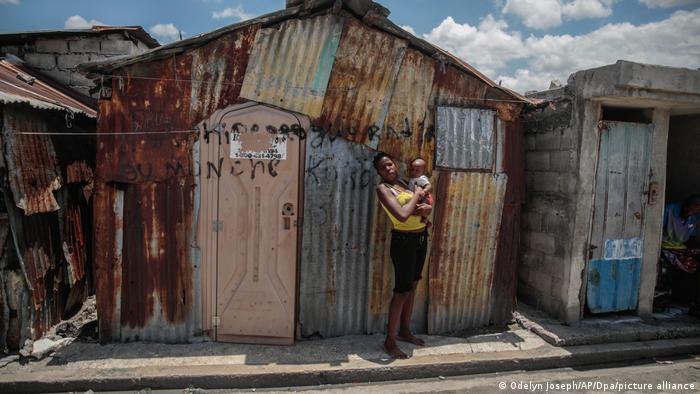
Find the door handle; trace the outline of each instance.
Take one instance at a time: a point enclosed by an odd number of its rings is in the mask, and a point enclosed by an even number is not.
[[[282,209],[283,227],[284,230],[290,230],[291,228],[292,216],[296,215],[295,214],[294,204],[288,202],[283,205]]]

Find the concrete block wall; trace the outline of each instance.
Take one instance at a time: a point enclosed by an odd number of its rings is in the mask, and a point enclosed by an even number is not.
[[[92,81],[86,78],[76,69],[78,64],[85,62],[99,60],[115,56],[133,55],[145,52],[149,49],[147,45],[139,41],[134,42],[123,34],[97,34],[49,37],[39,37],[27,42],[23,45],[8,45],[0,47],[0,51],[3,55],[7,53],[12,54],[22,59],[30,66],[60,82],[86,95],[90,95],[89,91],[94,85]],[[97,98],[97,92],[92,96]]]
[[[518,297],[524,302],[559,318],[563,318],[565,311],[564,303],[567,269],[571,253],[576,197],[580,132],[576,126],[576,115],[573,94],[565,88],[539,93],[536,97],[551,100],[551,105],[524,114],[523,127],[525,135],[525,152],[526,200],[523,213],[522,257],[518,277]]]

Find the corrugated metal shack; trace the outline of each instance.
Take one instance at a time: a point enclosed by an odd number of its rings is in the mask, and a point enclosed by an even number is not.
[[[105,82],[98,120],[98,144],[95,199],[96,283],[101,340],[143,340],[179,342],[204,334],[216,339],[288,343],[296,338],[318,335],[323,337],[383,331],[393,282],[389,251],[390,228],[385,214],[379,209],[373,188],[379,181],[370,161],[376,150],[385,150],[405,162],[420,155],[429,163],[437,201],[429,262],[418,295],[414,325],[418,332],[441,333],[509,321],[514,303],[523,179],[520,113],[526,99],[497,85],[456,57],[402,30],[387,19],[388,10],[370,1],[306,1],[288,1],[286,9],[177,42],[131,58],[85,64],[84,69]]]
[[[72,92],[51,81],[19,62],[11,62],[0,58],[0,116],[2,152],[0,167],[2,190],[0,205],[0,343],[0,350],[15,350],[23,346],[26,339],[35,339],[81,304],[91,289],[91,204],[91,196],[93,191],[94,137],[78,135],[95,129],[96,102]]]

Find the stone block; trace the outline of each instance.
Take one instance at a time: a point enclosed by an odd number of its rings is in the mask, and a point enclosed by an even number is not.
[[[556,130],[551,132],[540,133],[536,134],[536,148],[539,150],[556,150],[560,149],[560,132]]]
[[[551,294],[551,289],[553,280],[552,276],[547,274],[548,273],[533,271],[531,269],[528,281],[529,285],[535,288],[540,289],[540,291],[544,292],[548,295]]]
[[[87,55],[73,54],[69,54],[71,55],[58,56],[58,67],[67,70],[76,68],[78,64],[90,61],[90,57]]]
[[[558,192],[560,189],[560,174],[556,172],[546,171],[537,172],[534,179],[534,191],[545,192]]]
[[[543,224],[543,232],[553,234],[559,239],[565,240],[570,238],[570,220],[566,217],[558,212],[553,211],[549,213],[544,215]]]
[[[29,53],[25,55],[24,61],[29,65],[35,68],[42,70],[53,70],[56,66],[56,55],[51,54]]]
[[[544,171],[549,170],[550,166],[550,161],[549,152],[531,151],[526,153],[526,171]]]
[[[523,222],[525,229],[533,231],[538,232],[542,231],[542,214],[532,211],[526,211],[524,217],[525,220]]]
[[[550,152],[550,166],[552,170],[560,172],[567,172],[573,168],[572,161],[572,152],[566,150],[562,151],[556,151]]]
[[[567,173],[561,174],[560,185],[560,192],[567,195],[570,195],[573,200],[575,194],[577,190],[577,185],[578,177],[573,173]]]
[[[114,55],[125,55],[134,54],[133,50],[134,44],[133,42],[126,40],[122,39],[111,39],[113,38],[104,39],[101,41],[99,53],[101,54]]]
[[[100,38],[89,38],[85,37],[73,41],[69,41],[69,48],[71,53],[96,53],[100,51]]]
[[[535,134],[525,134],[524,139],[526,153],[528,151],[532,151],[536,149],[536,139]]]
[[[73,86],[77,86],[90,87],[94,86],[94,84],[92,80],[88,78],[87,78],[82,74],[76,71],[72,71],[70,75],[70,85]]]
[[[53,69],[55,70],[49,70],[43,71],[43,75],[44,74],[63,84],[68,85],[70,84],[70,71],[57,69]]]
[[[0,56],[4,56],[6,54],[11,54],[20,57],[22,56],[21,46],[9,45],[8,46],[4,46],[0,47]]]
[[[530,248],[523,248],[522,259],[523,266],[525,266],[532,270],[538,270],[541,266],[544,259],[544,255],[540,251],[534,250]]]
[[[550,255],[554,255],[556,250],[556,241],[553,234],[549,234],[541,232],[532,232],[530,235],[530,240],[529,244],[531,249],[542,252],[543,254]]]
[[[561,130],[560,141],[559,148],[563,150],[569,149],[576,150],[578,145],[578,137],[573,127],[568,127]]]
[[[68,53],[68,46],[67,41],[58,39],[37,39],[35,43],[36,47],[36,52],[43,53],[49,53],[64,54]]]

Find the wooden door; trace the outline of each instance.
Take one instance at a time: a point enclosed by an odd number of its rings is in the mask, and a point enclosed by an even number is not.
[[[300,138],[309,125],[305,117],[258,104],[244,104],[219,111],[209,118],[209,128],[219,127],[217,135],[223,135],[217,162],[202,163],[204,176],[213,172],[218,177],[216,217],[211,226],[217,237],[216,250],[209,253],[215,263],[215,269],[209,271],[214,278],[210,282],[215,288],[215,304],[211,310],[215,336],[218,341],[288,344],[294,343],[294,331],[299,203],[300,149]]]
[[[602,128],[596,178],[593,221],[589,249],[589,258],[587,270],[587,305],[590,311],[595,313],[619,311],[636,309],[640,279],[642,255],[642,234],[649,177],[652,125],[609,121],[605,123],[606,127]]]

